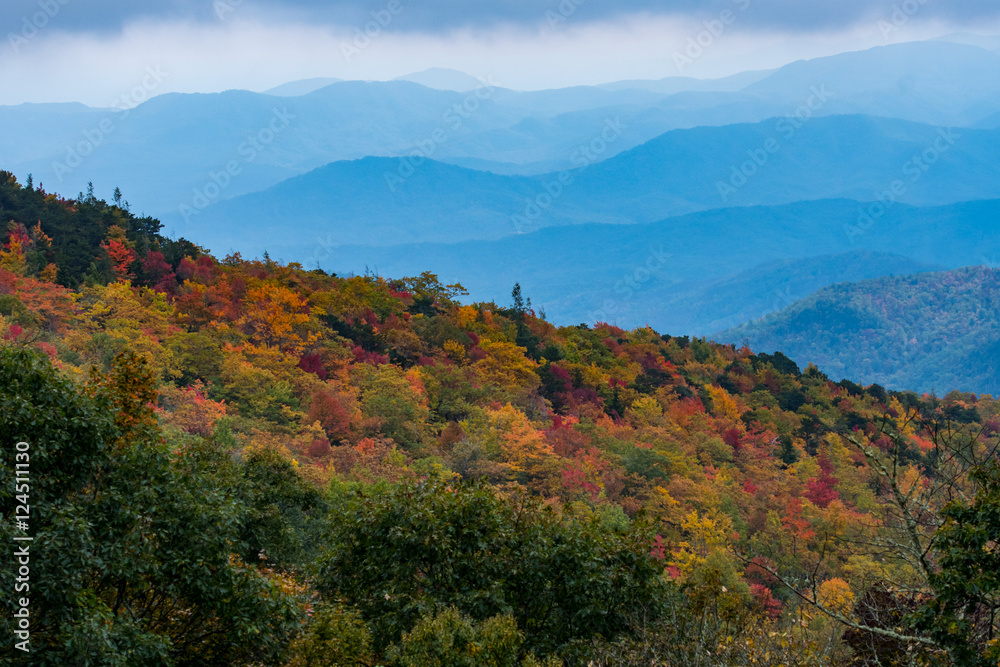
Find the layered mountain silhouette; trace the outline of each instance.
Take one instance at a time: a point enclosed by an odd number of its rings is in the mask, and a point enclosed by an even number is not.
[[[758,123],[673,131],[615,157],[576,168],[535,177],[507,176],[460,168],[435,161],[376,158],[331,164],[263,191],[215,205],[182,219],[168,216],[179,232],[213,247],[230,239],[241,252],[259,252],[266,246],[293,259],[306,256],[317,237],[333,244],[392,245],[402,243],[496,239],[545,227],[590,222],[623,224],[648,222],[701,210],[791,203],[796,201],[843,198],[886,203],[872,207],[857,205],[822,223],[841,232],[850,227],[859,235],[899,204],[931,205],[1000,197],[1000,131],[963,129],[959,131],[882,118],[847,116],[813,119],[797,128],[787,117]],[[588,161],[587,149],[573,155],[581,165]],[[605,136],[613,137],[613,124],[607,124]]]
[[[119,187],[153,214],[165,216],[190,199],[230,162],[236,160],[241,172],[211,200],[217,201],[263,190],[332,162],[374,156],[401,156],[433,144],[432,159],[503,174],[542,174],[571,167],[575,151],[599,137],[606,122],[621,119],[623,134],[597,157],[607,159],[676,129],[758,122],[780,116],[875,115],[943,126],[993,128],[1000,109],[1000,54],[980,46],[944,41],[895,45],[790,64],[773,72],[751,72],[715,81],[675,78],[518,93],[494,81],[464,92],[427,87],[467,88],[476,78],[453,72],[431,71],[405,77],[412,81],[374,82],[298,81],[260,93],[237,91],[207,95],[162,94],[131,110],[90,108],[79,105],[25,105],[0,108],[0,122],[20,130],[0,136],[0,156],[7,168],[63,192],[85,189],[89,180],[101,191]],[[249,160],[243,143],[266,131],[276,110],[293,117],[286,127]]]

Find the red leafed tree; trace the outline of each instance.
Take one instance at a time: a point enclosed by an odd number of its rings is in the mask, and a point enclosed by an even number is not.
[[[329,458],[332,452],[332,449],[328,440],[324,438],[322,439],[318,439],[313,441],[307,451],[309,458],[315,460],[325,460]]]
[[[346,438],[350,431],[351,415],[340,398],[331,391],[321,390],[313,394],[311,403],[308,413],[308,419],[310,423],[318,421],[331,441],[340,441]]]
[[[326,379],[327,373],[322,361],[322,357],[318,354],[305,354],[300,358],[298,367],[308,373],[312,373],[316,375],[321,379]]]
[[[188,257],[183,258],[178,267],[177,274],[183,280],[191,280],[202,284],[209,285],[214,282],[215,274],[215,263],[212,257],[208,256],[203,256],[195,260]]]
[[[175,273],[169,263],[166,262],[165,257],[161,252],[155,251],[150,251],[143,264],[143,270],[147,277],[149,284],[158,292],[172,294],[176,293],[177,286]]]
[[[115,239],[108,239],[100,245],[107,253],[110,260],[112,269],[118,281],[130,280],[134,278],[130,268],[132,263],[136,258],[135,251],[130,248],[122,241]]]
[[[833,467],[825,452],[819,455],[818,460],[821,469],[821,473],[818,477],[809,479],[806,483],[806,491],[805,496],[818,507],[824,508],[828,507],[830,503],[840,497],[835,487],[838,481],[833,475]]]
[[[753,582],[750,586],[750,590],[755,599],[759,611],[773,620],[780,618],[782,607],[781,601],[775,598],[770,588]]]

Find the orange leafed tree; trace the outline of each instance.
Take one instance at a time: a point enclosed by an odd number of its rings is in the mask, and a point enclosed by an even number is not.
[[[299,354],[309,345],[317,340],[317,335],[308,331],[307,326],[310,320],[309,308],[306,299],[285,287],[268,283],[248,290],[244,305],[244,315],[238,322],[254,343],[277,347],[288,353]]]
[[[108,238],[101,245],[108,255],[116,280],[122,281],[135,279],[130,267],[137,257],[135,252],[129,245],[123,229],[115,225],[109,229]]]

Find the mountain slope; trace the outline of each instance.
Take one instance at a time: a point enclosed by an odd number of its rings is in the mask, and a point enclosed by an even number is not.
[[[480,80],[464,72],[456,70],[443,68],[430,68],[425,70],[398,77],[394,80],[403,81],[408,81],[419,84],[432,89],[465,92],[474,90],[483,84]]]
[[[308,94],[325,87],[342,81],[342,79],[326,77],[320,77],[316,78],[304,79],[289,82],[264,91],[263,94],[282,97],[295,97]]]
[[[573,170],[536,177],[510,177],[420,161],[414,167],[399,159],[384,158],[329,165],[264,191],[221,203],[191,218],[193,226],[184,226],[176,213],[163,219],[168,226],[211,248],[230,238],[243,253],[259,253],[265,245],[289,259],[309,259],[317,237],[334,244],[388,245],[414,241],[441,242],[486,239],[573,222],[642,223],[724,206],[778,205],[797,201],[842,198],[872,200],[898,180],[903,190],[898,201],[925,206],[1000,197],[1000,130],[962,130],[946,140],[947,131],[929,126],[878,118],[847,116],[814,119],[788,140],[783,137],[784,119],[755,124],[673,131],[618,156]],[[858,227],[854,235],[871,234],[882,222],[864,217],[866,207],[856,204],[818,222],[843,236],[846,228]],[[948,148],[926,172],[919,169],[914,161],[937,142]],[[733,187],[734,169],[751,173],[741,188]],[[575,156],[578,165],[597,155],[580,151]],[[754,156],[766,162],[761,166],[743,167]],[[282,231],[276,236],[266,231],[277,226]]]
[[[896,44],[789,64],[765,79],[746,87],[742,93],[772,99],[794,90],[807,90],[814,86],[825,86],[832,91],[833,98],[823,113],[856,113],[862,107],[866,113],[943,125],[972,125],[996,108],[1000,100],[1000,54],[977,46],[941,41]]]
[[[775,70],[757,70],[743,72],[726,77],[715,79],[701,79],[690,77],[677,76],[651,80],[626,80],[599,84],[597,87],[607,90],[619,90],[638,89],[671,94],[696,91],[705,92],[736,92],[771,75]]]
[[[399,159],[369,157],[361,160],[333,163],[264,191],[224,202],[186,220],[177,215],[166,218],[174,223],[172,230],[223,252],[234,250],[257,255],[265,248],[283,256],[307,259],[318,241],[338,245],[346,241],[384,245],[469,238],[498,238],[514,233],[508,213],[519,208],[538,186],[537,180],[528,177],[500,176],[432,161],[423,162],[402,184],[391,183],[386,177],[398,177]]]
[[[1000,395],[1000,271],[982,266],[953,271],[884,278],[832,286],[756,322],[719,333],[715,338],[723,342],[747,342],[757,350],[779,349],[800,363],[814,362],[831,377],[850,377],[862,383],[878,383],[890,388],[906,387],[921,391],[953,389]]]

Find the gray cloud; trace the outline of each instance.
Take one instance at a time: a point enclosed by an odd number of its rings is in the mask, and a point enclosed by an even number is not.
[[[808,31],[845,27],[861,21],[891,16],[894,8],[909,4],[918,8],[922,18],[946,20],[953,23],[973,25],[978,21],[1000,18],[1000,4],[993,0],[964,0],[960,2],[931,0],[717,0],[547,0],[539,2],[520,0],[397,0],[405,9],[389,28],[393,31],[440,32],[464,27],[489,28],[503,23],[531,27],[547,24],[546,11],[570,14],[573,21],[590,22],[609,20],[636,13],[679,14],[695,19],[716,17],[722,10],[739,5],[747,9],[742,12],[744,25],[752,28]],[[130,21],[141,19],[185,20],[202,23],[219,21],[218,7],[233,7],[231,14],[263,15],[314,24],[359,25],[371,19],[371,12],[385,9],[391,0],[369,0],[363,2],[339,0],[166,0],[139,2],[132,0],[6,0],[0,10],[0,25],[14,32],[24,19],[42,11],[50,11],[52,27],[71,31],[114,32]]]

